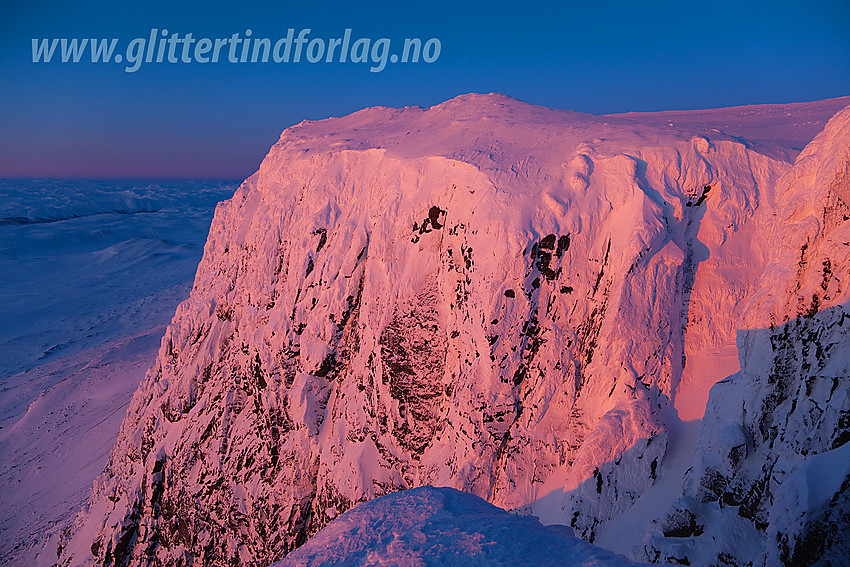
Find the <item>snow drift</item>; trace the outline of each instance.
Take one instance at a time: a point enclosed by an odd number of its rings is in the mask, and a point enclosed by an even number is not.
[[[692,480],[709,469],[759,487],[747,528],[753,548],[704,546],[695,530],[669,528],[635,552],[649,560],[686,559],[682,541],[719,561],[795,557],[766,543],[776,532],[792,541],[847,510],[840,497],[837,512],[820,513],[842,474],[820,494],[791,501],[750,463],[773,462],[822,423],[785,407],[806,392],[794,385],[817,369],[784,365],[779,395],[769,393],[763,333],[801,317],[794,294],[810,294],[822,254],[830,254],[830,276],[802,314],[827,326],[838,320],[818,311],[842,297],[846,254],[843,186],[814,199],[809,184],[847,166],[847,110],[790,165],[785,154],[748,143],[739,132],[663,124],[627,116],[598,117],[537,107],[499,95],[465,95],[429,109],[373,109],[287,129],[254,174],[217,210],[191,295],[177,310],[153,367],[135,396],[106,469],[60,551],[60,564],[95,562],[104,565],[268,564],[283,557],[356,503],[422,484],[455,487],[502,506],[569,526],[591,543],[608,523],[628,510],[662,475],[680,418],[700,419],[712,384],[736,372],[747,402],[741,416],[724,415],[723,386],[715,387],[700,441],[700,464],[689,473],[679,507],[690,529],[690,502],[711,506]],[[808,456],[840,449],[847,426],[845,385],[839,379],[832,411]],[[810,241],[800,288],[784,285],[799,267],[787,222],[804,223]],[[798,487],[827,465],[804,457],[784,464]],[[847,369],[841,348],[811,345],[836,377]],[[711,456],[732,443],[745,474],[717,467]],[[768,509],[783,498],[784,510],[814,510],[798,523]],[[802,334],[788,335],[788,352],[804,347]],[[778,428],[782,422],[795,439],[784,445]],[[775,327],[760,314],[774,313]]]

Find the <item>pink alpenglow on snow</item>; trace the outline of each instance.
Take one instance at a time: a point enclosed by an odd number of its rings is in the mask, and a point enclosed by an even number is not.
[[[282,559],[358,503],[424,485],[453,487],[510,511],[569,526],[577,537],[644,562],[689,564],[807,565],[848,556],[848,476],[845,444],[850,438],[850,281],[850,98],[803,104],[642,115],[596,116],[533,106],[503,95],[464,95],[430,108],[376,108],[288,128],[232,199],[218,205],[190,297],[178,307],[156,358],[131,403],[110,459],[86,506],[62,539],[60,565],[228,564],[262,567]],[[431,489],[381,500],[375,506],[420,496],[438,517],[464,499]],[[381,537],[374,553],[427,552],[415,530],[390,547]],[[361,530],[345,521],[332,530]]]

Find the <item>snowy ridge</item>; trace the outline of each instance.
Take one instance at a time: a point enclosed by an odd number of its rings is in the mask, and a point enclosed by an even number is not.
[[[791,197],[774,189],[812,155],[804,150],[795,165],[759,152],[732,136],[534,107],[500,95],[466,95],[429,109],[367,109],[342,118],[303,123],[286,130],[253,176],[217,210],[190,298],[178,308],[152,368],[134,398],[108,465],[62,551],[62,565],[95,560],[104,565],[223,563],[264,566],[288,553],[356,503],[398,490],[424,485],[450,486],[478,495],[499,506],[534,513],[547,521],[567,524],[592,543],[601,527],[627,510],[660,477],[677,415],[700,419],[710,385],[736,371],[734,356],[712,366],[694,363],[734,349],[739,318],[771,261],[775,235],[763,229]]]
[[[627,119],[646,124],[653,124],[678,128],[691,128],[712,137],[721,134],[728,135],[762,154],[786,161],[793,162],[806,145],[821,131],[832,116],[850,104],[850,96],[811,102],[743,106],[709,110],[668,111],[654,112],[633,112],[610,116]]]

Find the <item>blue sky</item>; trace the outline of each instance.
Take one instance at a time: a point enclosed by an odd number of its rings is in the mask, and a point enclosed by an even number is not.
[[[243,178],[251,174],[284,128],[302,120],[343,115],[367,106],[432,105],[466,92],[501,92],[536,104],[593,113],[717,107],[746,104],[816,100],[850,94],[850,3],[845,0],[797,2],[604,2],[344,2],[206,3],[25,2],[6,0],[0,11],[0,176],[25,177],[164,178]],[[254,37],[282,38],[289,28],[311,30],[310,38],[337,38],[349,27],[354,37],[390,38],[395,47],[411,37],[440,39],[441,51],[436,62],[388,66],[381,73],[369,73],[370,64],[343,63],[143,64],[136,73],[124,73],[125,65],[113,63],[32,63],[32,38],[117,38],[120,53],[133,38],[148,36],[152,28],[201,37],[222,38],[251,29]]]

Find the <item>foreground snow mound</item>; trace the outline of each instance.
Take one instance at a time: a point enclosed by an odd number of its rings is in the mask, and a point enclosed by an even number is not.
[[[311,567],[330,566],[347,567],[386,566],[409,567],[432,566],[450,567],[549,566],[608,566],[612,567],[636,565],[623,557],[599,549],[576,538],[569,527],[561,526],[543,526],[533,517],[512,515],[475,496],[452,489],[427,486],[388,495],[356,506],[335,520],[302,546],[273,567]]]

